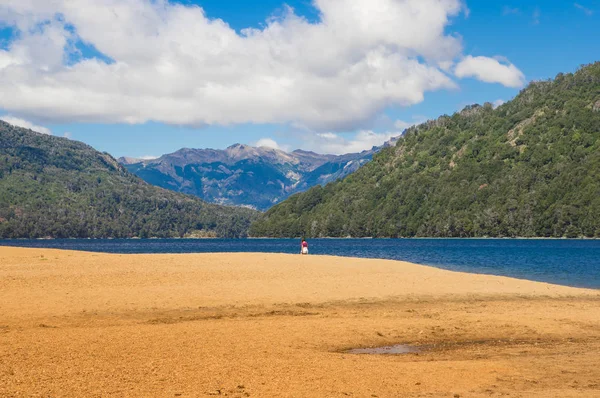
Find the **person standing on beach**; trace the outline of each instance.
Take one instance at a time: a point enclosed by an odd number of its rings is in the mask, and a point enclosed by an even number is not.
[[[308,254],[308,243],[304,240],[306,239],[302,239],[301,246],[301,255]]]

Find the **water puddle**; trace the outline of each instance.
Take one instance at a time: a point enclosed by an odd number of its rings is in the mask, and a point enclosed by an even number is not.
[[[359,354],[382,355],[393,355],[402,354],[417,353],[421,351],[418,347],[406,345],[399,344],[397,345],[368,348],[362,348],[352,349],[344,352],[350,354]]]

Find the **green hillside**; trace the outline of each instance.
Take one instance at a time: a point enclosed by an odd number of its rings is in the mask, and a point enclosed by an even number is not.
[[[600,62],[580,68],[575,74],[560,74],[553,80],[532,83],[513,100],[495,109],[490,104],[470,106],[458,113],[425,123],[407,130],[395,147],[386,149],[375,156],[373,161],[343,180],[292,197],[273,208],[251,226],[251,236],[412,237],[517,237],[600,237]]]
[[[0,121],[0,238],[77,237],[81,238],[122,237],[169,237],[202,236],[237,237],[245,236],[251,221],[258,213],[248,209],[211,205],[193,197],[169,191],[149,185],[127,171],[108,154],[99,152],[82,143],[62,138],[35,133]]]

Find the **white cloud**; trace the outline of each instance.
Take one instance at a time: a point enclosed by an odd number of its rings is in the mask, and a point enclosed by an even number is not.
[[[394,124],[394,126],[398,129],[402,131],[407,129],[408,128],[413,126],[415,124],[401,120],[397,120]]]
[[[396,120],[394,124],[395,128],[402,132],[407,129],[413,126],[423,123],[428,120],[427,119],[427,118],[423,116],[414,116],[412,122],[409,122],[401,120]]]
[[[338,138],[338,135],[330,132],[325,132],[327,133],[318,133],[317,136],[326,140],[334,140]]]
[[[540,23],[541,11],[539,7],[536,7],[534,11],[532,16],[534,25],[539,25]]]
[[[466,6],[466,3],[464,6],[464,12],[465,18],[469,18],[471,13],[470,9]]]
[[[304,141],[302,145],[303,149],[310,150],[319,153],[337,154],[356,153],[371,149],[375,146],[381,146],[387,141],[394,137],[401,135],[401,132],[394,132],[378,133],[368,130],[362,130],[354,134],[353,138],[345,138],[343,134],[329,133],[320,133],[304,135]]]
[[[4,116],[1,116],[0,119],[6,122],[15,126],[24,128],[28,129],[44,134],[50,135],[52,134],[51,130],[45,127],[36,125],[26,120],[8,115]]]
[[[143,155],[145,156],[141,156],[137,159],[146,160],[151,160],[159,158],[159,156],[151,155]]]
[[[15,27],[20,32],[5,50],[0,50],[0,108],[35,119],[62,122],[140,123],[154,121],[180,125],[255,123],[289,123],[320,131],[346,131],[364,126],[389,105],[406,106],[421,102],[425,92],[453,88],[457,84],[445,73],[463,53],[461,36],[445,33],[451,19],[466,11],[463,0],[313,0],[321,20],[312,24],[289,8],[281,16],[268,19],[262,29],[243,29],[240,35],[220,19],[209,19],[201,8],[163,0],[1,0],[0,23]],[[82,59],[76,45],[79,41],[98,50],[102,58]]]
[[[258,147],[266,147],[276,149],[281,149],[281,148],[278,143],[274,140],[270,138],[262,138],[257,141],[257,142],[253,144],[253,146]]]
[[[594,11],[578,3],[574,3],[574,6],[578,9],[582,11],[588,16],[592,16],[594,13]]]
[[[64,132],[63,137],[71,139],[70,138],[72,137],[72,133],[70,132]]]
[[[505,86],[515,88],[522,87],[525,82],[525,76],[519,69],[512,64],[508,62],[503,58],[492,58],[480,56],[475,57],[468,55],[456,65],[455,74],[458,78],[473,77],[481,81],[488,83],[499,83]]]
[[[495,109],[500,106],[507,102],[502,99],[498,99],[492,103],[494,109]]]
[[[503,14],[504,16],[509,15],[520,15],[521,13],[520,9],[518,8],[512,8],[508,6],[504,6],[502,15]]]

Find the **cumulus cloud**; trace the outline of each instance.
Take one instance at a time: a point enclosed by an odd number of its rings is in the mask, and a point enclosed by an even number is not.
[[[488,83],[499,83],[505,86],[515,88],[522,87],[525,82],[525,76],[517,67],[501,58],[492,58],[480,56],[475,57],[468,55],[456,65],[455,74],[458,78],[473,77],[481,81]]]
[[[427,119],[427,118],[423,116],[415,116],[411,122],[404,121],[402,120],[398,120],[397,119],[393,126],[401,132],[413,126],[423,123],[428,120]]]
[[[12,125],[28,129],[44,134],[50,135],[52,134],[51,130],[47,128],[42,126],[36,125],[26,120],[8,115],[4,116],[1,116],[0,119]]]
[[[317,133],[316,136],[326,140],[335,140],[339,138],[340,137],[336,134],[329,132],[325,132],[327,133]]]
[[[253,144],[253,146],[258,147],[266,147],[276,149],[281,149],[280,145],[274,140],[270,138],[262,138],[257,141],[257,142]]]
[[[32,118],[57,122],[141,123],[151,121],[182,125],[257,123],[291,123],[322,131],[345,131],[363,126],[390,105],[407,106],[421,102],[425,92],[452,88],[457,85],[446,72],[462,54],[461,37],[446,32],[451,20],[467,9],[461,0],[313,0],[321,20],[311,23],[288,7],[281,15],[268,19],[261,29],[249,28],[236,33],[224,20],[208,18],[201,7],[161,0],[3,0],[0,6],[0,24],[7,25],[19,32],[5,49],[0,49],[0,108]],[[81,50],[82,45],[94,51],[95,56]]]
[[[355,134],[350,138],[346,138],[343,133],[318,133],[305,135],[305,141],[302,145],[303,149],[310,150],[319,153],[337,154],[356,153],[371,149],[375,146],[380,146],[394,137],[401,135],[401,132],[392,132],[378,133],[368,130],[361,130]]]
[[[495,109],[500,106],[507,102],[502,99],[498,99],[492,103],[494,109]]]

